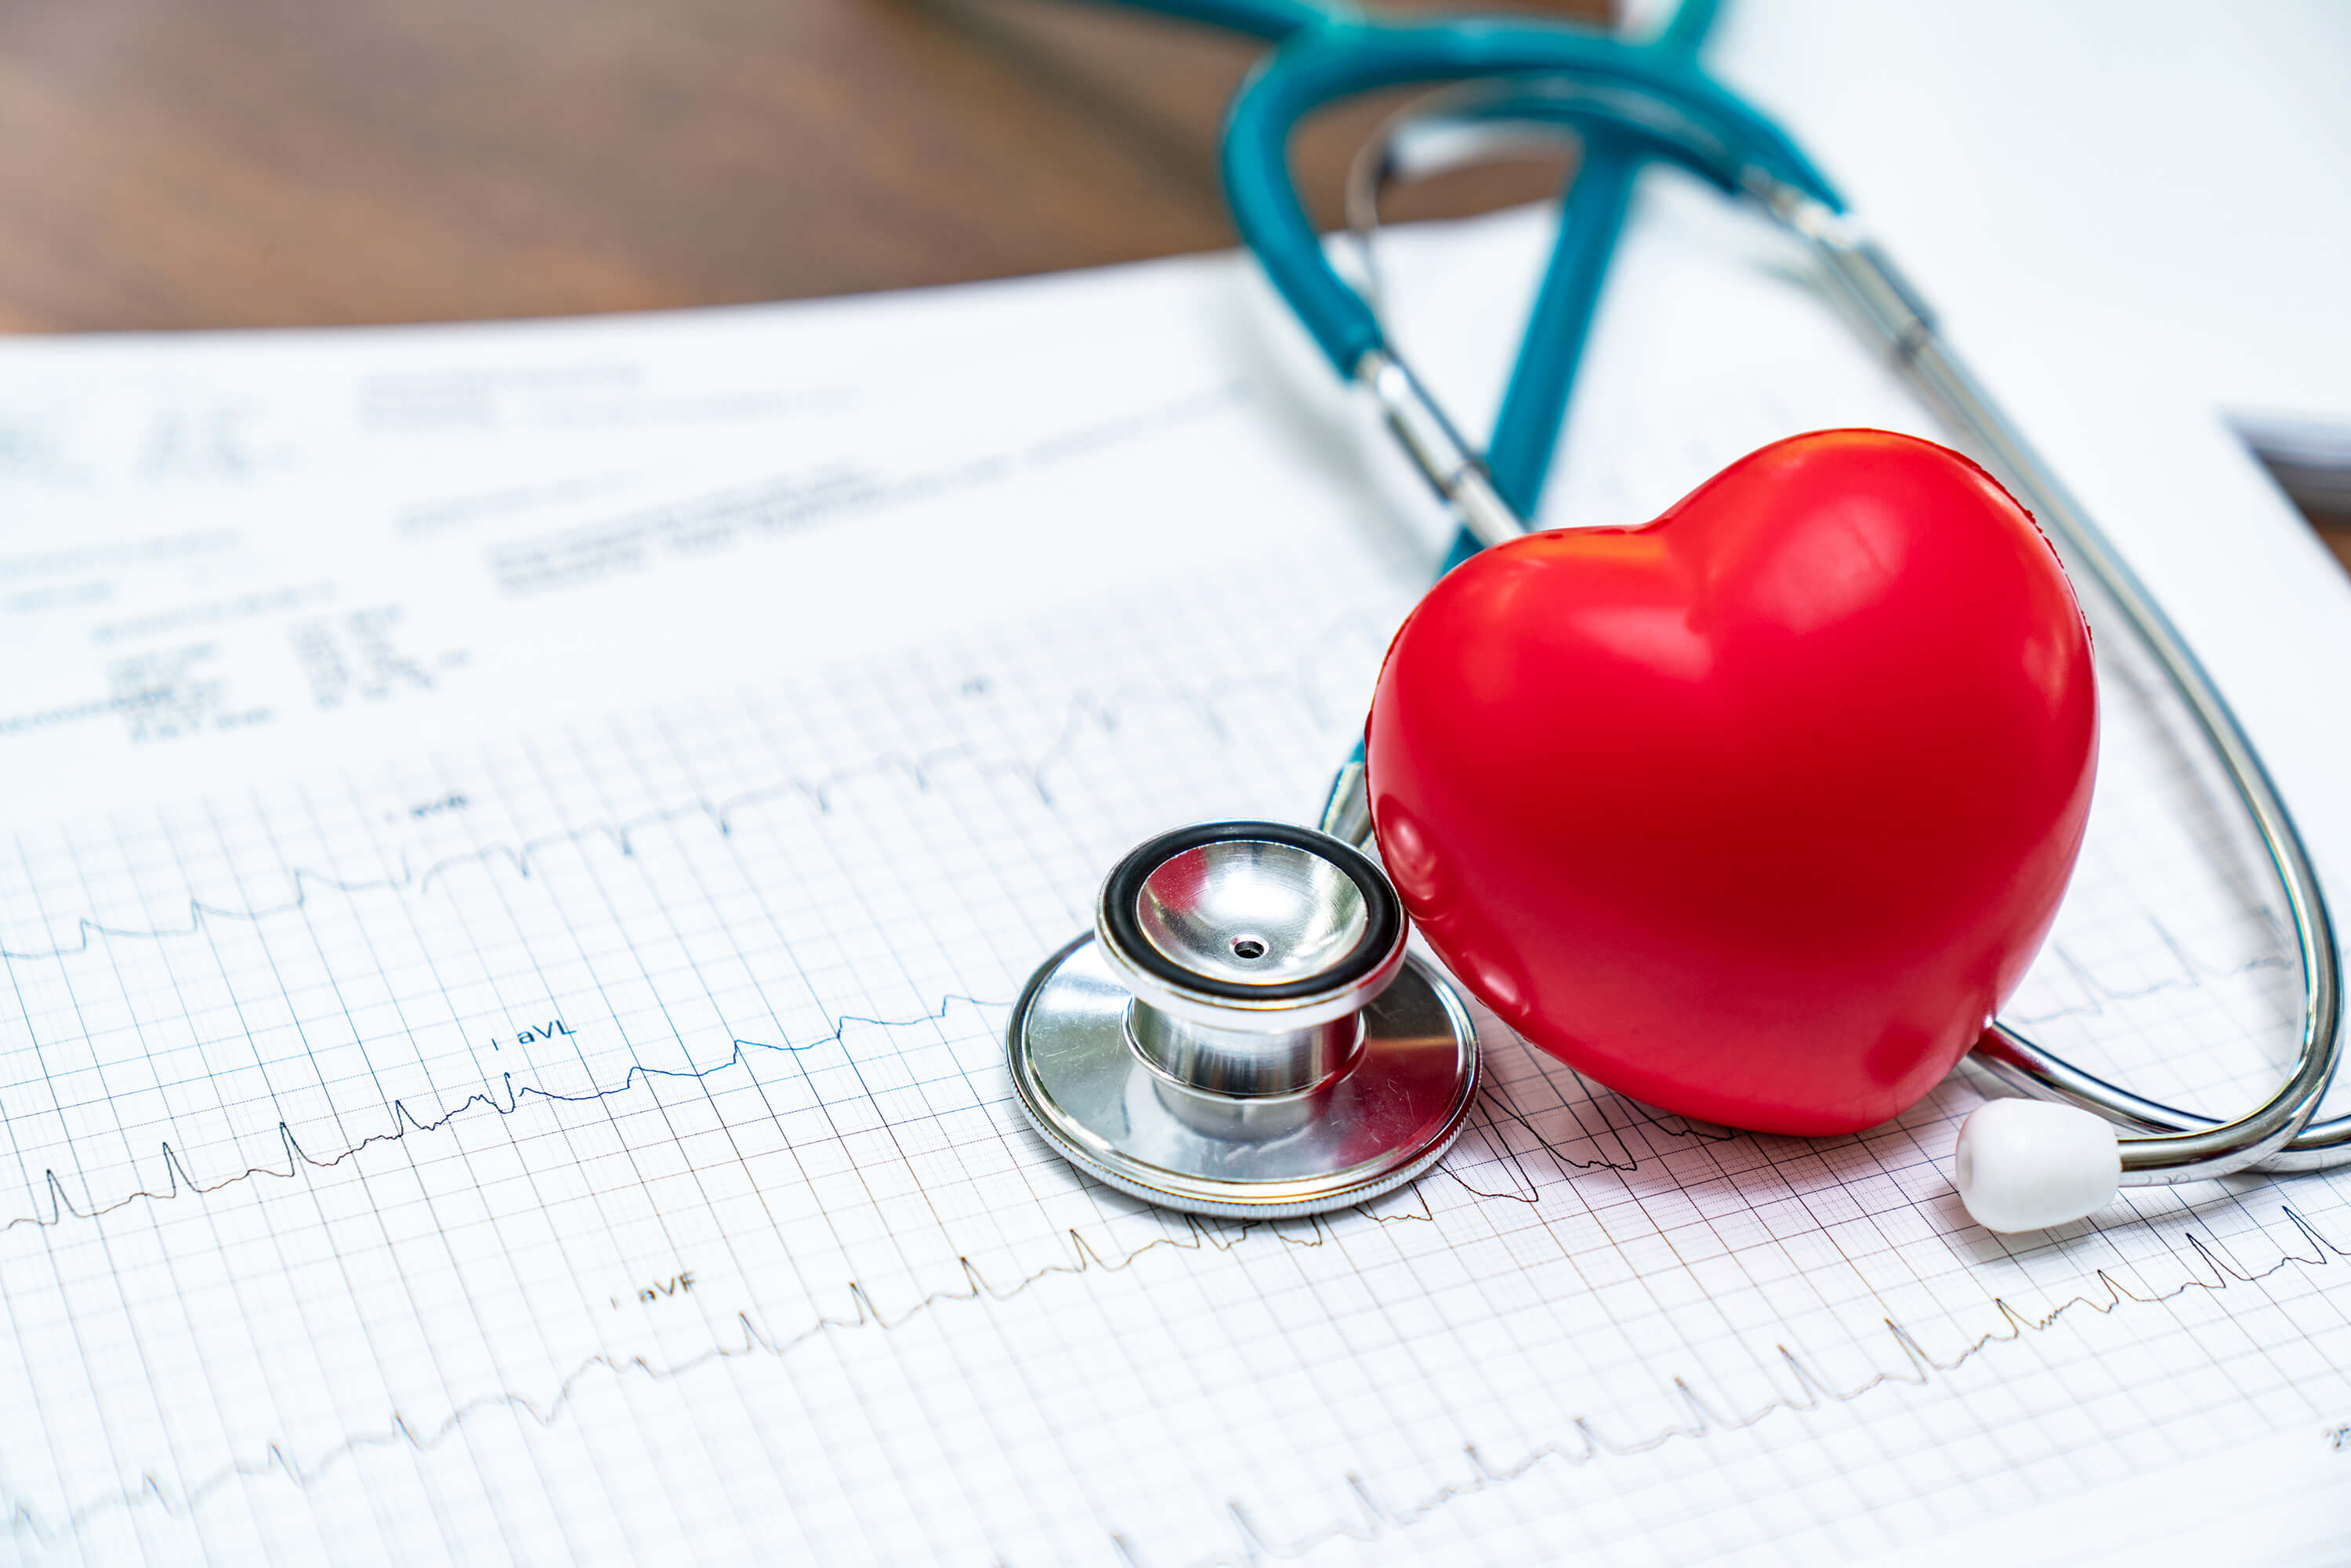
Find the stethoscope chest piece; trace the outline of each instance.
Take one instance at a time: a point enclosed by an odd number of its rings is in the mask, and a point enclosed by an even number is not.
[[[1143,843],[1111,871],[1097,903],[1095,927],[1045,960],[1023,991],[1008,1027],[1008,1067],[1024,1112],[1041,1136],[1070,1161],[1114,1187],[1164,1207],[1219,1217],[1270,1218],[1308,1215],[1363,1202],[1411,1180],[1439,1159],[1459,1132],[1475,1092],[1479,1051],[1471,1018],[1453,988],[1405,952],[1406,923],[1395,892],[1378,865],[1351,846],[1319,832],[1270,822],[1220,822],[1177,830]]]

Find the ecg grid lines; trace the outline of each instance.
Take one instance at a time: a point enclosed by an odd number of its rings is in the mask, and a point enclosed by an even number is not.
[[[1896,1127],[1819,1145],[1726,1134],[1652,1116],[1489,1031],[1490,1089],[1441,1173],[1368,1214],[1257,1228],[1176,1220],[1082,1183],[1027,1136],[1000,1080],[1002,1010],[1029,965],[1081,922],[1098,867],[1140,833],[1181,816],[1295,813],[1339,748],[1370,666],[1395,584],[1321,563],[1267,574],[1293,597],[1176,589],[1063,632],[1007,632],[810,682],[417,763],[394,779],[346,779],[20,837],[0,906],[11,986],[0,1093],[16,1177],[0,1209],[0,1289],[19,1354],[0,1380],[40,1424],[0,1437],[0,1481],[22,1551],[305,1554],[360,1518],[388,1551],[593,1557],[793,1543],[822,1558],[942,1555],[975,1533],[1011,1557],[1245,1562],[1342,1537],[1416,1543],[1473,1507],[1565,1529],[1515,1480],[1573,1490],[1593,1456],[1650,1455],[1577,1515],[1588,1539],[1712,1550],[1856,1525],[1818,1497],[1829,1455],[1859,1476],[1940,1455],[1957,1489],[2032,1494],[2001,1442],[2032,1419],[2141,1436],[2055,1474],[2180,1448],[2182,1409],[2211,1425],[2339,1399],[2345,1317],[2316,1285],[2351,1234],[2331,1180],[2137,1198],[2144,1218],[2009,1258],[1958,1221],[1935,1160],[1967,1095],[1948,1088]],[[2178,801],[2130,799],[2085,879],[2082,909],[2017,1011],[2133,1061],[2158,1050],[2189,1099],[2259,1070],[2294,1000],[2268,923],[2170,863]],[[2218,1385],[2189,1326],[2240,1322],[2247,1347]],[[1180,690],[1144,675],[1180,643],[1200,680]],[[2122,719],[2108,756],[2151,758]],[[1817,1455],[1767,1437],[1802,1420]]]

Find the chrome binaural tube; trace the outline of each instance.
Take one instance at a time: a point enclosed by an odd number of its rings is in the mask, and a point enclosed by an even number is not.
[[[2067,559],[2085,570],[2158,664],[2217,757],[2276,874],[2297,943],[2305,999],[2302,1037],[2293,1071],[2269,1100],[2228,1121],[2183,1112],[2130,1093],[2072,1065],[2007,1025],[1995,1023],[1973,1056],[1992,1077],[2026,1093],[2074,1105],[2138,1132],[2118,1137],[2125,1185],[2152,1185],[2212,1177],[2247,1169],[2306,1170],[2351,1161],[2351,1117],[2309,1125],[2340,1064],[2343,1019],[2339,958],[2325,898],[2302,837],[2231,706],[2147,588],[1944,340],[1929,310],[1876,247],[1844,216],[1785,184],[1752,176],[1748,187],[1782,224],[1809,242],[1854,315],[1889,351],[1909,382],[2036,517]]]

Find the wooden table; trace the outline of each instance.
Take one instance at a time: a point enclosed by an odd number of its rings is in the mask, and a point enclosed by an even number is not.
[[[38,330],[404,321],[682,307],[907,287],[1072,267],[1231,245],[1214,165],[1220,113],[1254,49],[1165,19],[1048,0],[14,0],[0,10],[0,327]],[[1564,164],[1492,174],[1435,194],[1433,210],[1464,211],[1552,189]],[[1364,112],[1308,140],[1303,166],[1327,210]]]
[[[1214,166],[1218,120],[1253,47],[1148,16],[1052,0],[11,0],[0,8],[0,330],[60,330],[408,321],[683,307],[915,286],[1094,265],[1231,244]],[[1565,161],[1497,169],[1416,190],[1401,216],[1468,212],[1556,189]],[[1329,220],[1347,154],[1384,105],[1373,102],[1309,130],[1299,160],[1308,191]],[[1595,15],[1605,0],[1528,1],[1528,8]],[[2351,563],[2351,518],[2334,541]]]

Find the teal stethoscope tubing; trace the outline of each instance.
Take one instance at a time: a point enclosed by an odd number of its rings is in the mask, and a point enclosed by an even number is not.
[[[2246,1168],[2309,1169],[2351,1160],[2351,1116],[2311,1123],[2341,1052],[2341,996],[2332,925],[2305,850],[2257,754],[2192,652],[2133,573],[1942,341],[1932,316],[1874,247],[1844,221],[1843,199],[1781,129],[1698,68],[1696,53],[1717,12],[1717,0],[1686,0],[1653,40],[1636,45],[1558,24],[1479,19],[1405,23],[1330,13],[1298,0],[1123,0],[1125,4],[1262,38],[1278,46],[1247,81],[1230,110],[1222,158],[1228,201],[1241,237],[1342,378],[1371,386],[1399,435],[1468,523],[1445,562],[1447,570],[1479,549],[1479,532],[1532,517],[1555,452],[1579,363],[1641,164],[1669,161],[1729,193],[1751,195],[1813,245],[1854,314],[1888,344],[1919,389],[1965,432],[2095,579],[2157,658],[2226,768],[2280,877],[2301,949],[2306,1003],[2302,1052],[2285,1083],[2264,1104],[2229,1123],[2159,1104],[2087,1074],[1998,1024],[1974,1055],[1991,1075],[2034,1096],[2073,1104],[2140,1134],[2120,1140],[2126,1186],[2196,1179]],[[1375,312],[1332,267],[1288,173],[1289,140],[1303,117],[1335,100],[1380,87],[1486,83],[1488,97],[1447,110],[1453,119],[1552,124],[1579,134],[1584,151],[1486,452],[1448,470],[1466,452],[1442,414],[1390,352]]]
[[[1286,172],[1287,139],[1299,120],[1323,103],[1379,86],[1576,72],[1673,96],[1768,144],[1785,177],[1839,210],[1843,204],[1786,137],[1696,69],[1696,52],[1719,12],[1719,0],[1685,0],[1654,40],[1639,46],[1566,28],[1476,22],[1407,26],[1368,22],[1290,0],[1124,0],[1130,5],[1260,37],[1284,46],[1261,65],[1233,106],[1224,144],[1223,170],[1233,213],[1243,237],[1343,378],[1353,376],[1364,353],[1383,345],[1384,335],[1368,305],[1330,269]],[[1498,492],[1520,518],[1534,516],[1552,464],[1586,340],[1629,206],[1635,172],[1649,160],[1673,161],[1729,191],[1737,172],[1691,160],[1684,149],[1589,106],[1537,92],[1500,95],[1468,111],[1485,120],[1561,121],[1581,132],[1583,156],[1564,194],[1562,220],[1483,459]],[[1445,563],[1447,570],[1479,548],[1464,529]]]

